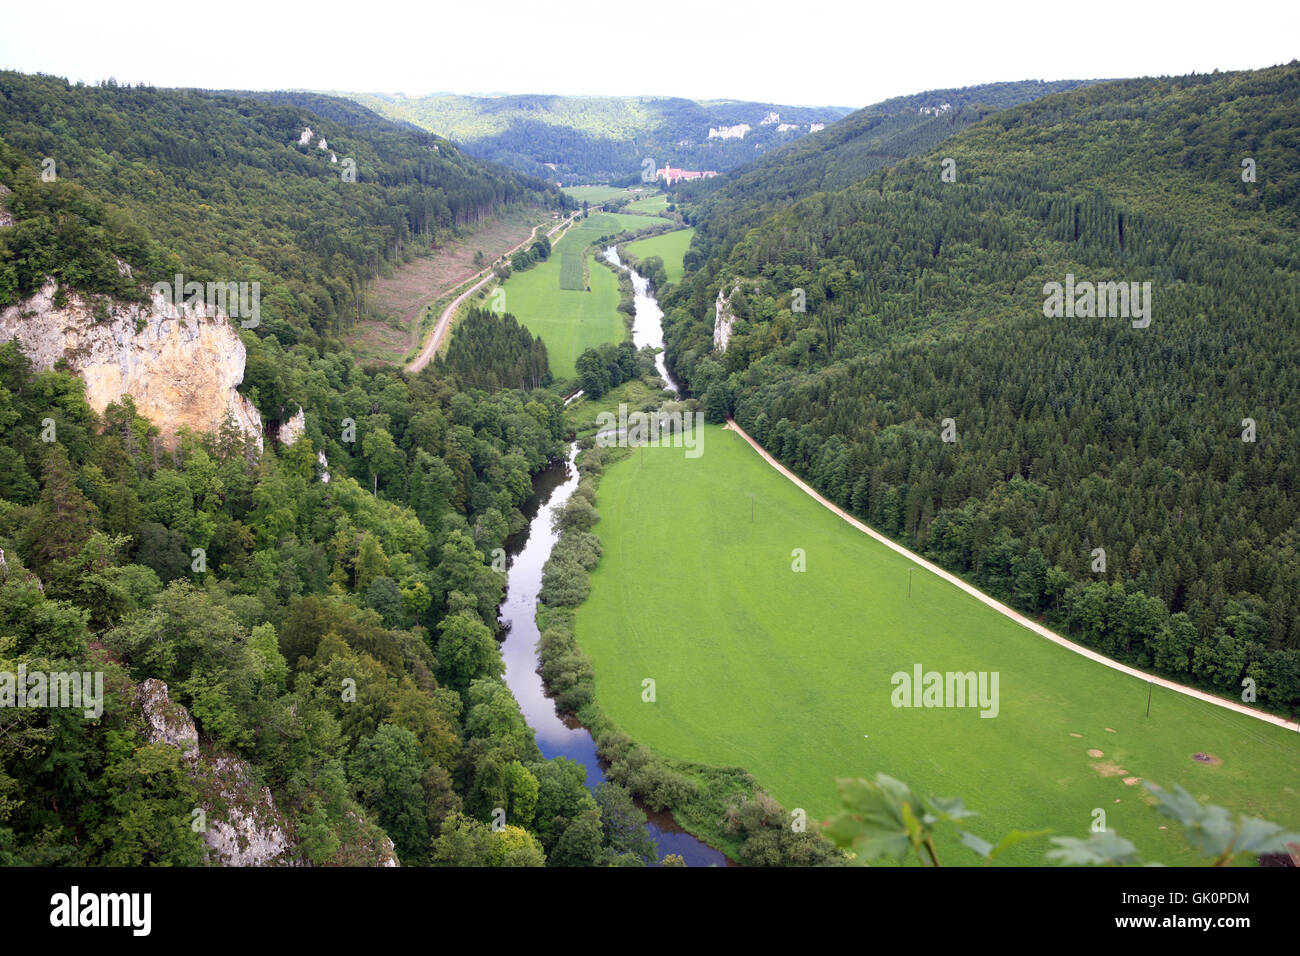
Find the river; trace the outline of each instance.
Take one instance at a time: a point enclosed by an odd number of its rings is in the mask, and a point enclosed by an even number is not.
[[[587,788],[593,789],[605,778],[592,735],[574,719],[559,716],[538,672],[536,606],[544,566],[558,537],[551,527],[551,508],[565,504],[580,480],[574,462],[578,447],[571,443],[566,461],[554,463],[533,478],[533,494],[522,509],[530,525],[506,541],[508,559],[506,591],[499,616],[508,629],[501,649],[505,663],[505,681],[518,702],[545,758],[564,756],[585,767]],[[657,860],[670,853],[680,855],[689,866],[728,865],[727,857],[682,830],[668,814],[648,813],[647,829],[656,847]],[[629,269],[636,292],[633,338],[638,348],[646,343],[662,349],[661,309],[648,290],[648,280]],[[661,351],[655,361],[670,389],[677,394],[677,386],[667,374]],[[605,256],[624,269],[614,249],[608,249]]]
[[[680,386],[669,373],[666,367],[662,323],[663,313],[655,297],[649,290],[649,281],[622,262],[615,246],[609,246],[604,253],[606,260],[615,266],[628,272],[634,288],[634,307],[633,345],[639,350],[647,344],[657,350],[655,364],[669,391],[680,396]]]

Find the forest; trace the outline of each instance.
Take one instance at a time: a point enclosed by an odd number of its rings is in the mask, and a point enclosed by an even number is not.
[[[604,181],[627,185],[640,181],[644,158],[650,157],[656,168],[669,164],[680,168],[725,170],[750,161],[758,150],[768,150],[807,134],[812,123],[831,124],[851,111],[841,107],[808,107],[733,101],[702,101],[664,97],[522,95],[483,97],[443,94],[419,98],[388,95],[350,94],[357,102],[389,118],[410,123],[448,138],[475,156],[499,162],[521,172],[570,185]],[[708,138],[709,129],[746,123],[752,128],[743,138]],[[762,124],[769,111],[778,113],[783,123],[800,125],[800,130],[778,131],[776,123]]]
[[[551,383],[546,346],[540,338],[536,338],[509,313],[497,314],[487,310],[473,308],[458,325],[445,354],[435,360],[439,377],[452,376],[465,386],[490,390],[517,388],[524,391],[545,387]]]
[[[0,71],[0,144],[0,164],[4,165],[17,225],[0,237],[0,306],[26,294],[42,275],[77,270],[65,277],[84,290],[131,297],[133,283],[120,280],[112,255],[131,263],[146,286],[180,272],[199,281],[259,281],[263,290],[259,333],[291,345],[300,338],[317,345],[338,334],[365,313],[366,284],[380,273],[513,202],[561,209],[566,201],[554,186],[466,156],[445,139],[383,119],[349,101],[316,95],[272,97],[115,85],[73,85],[55,77]],[[82,204],[76,217],[52,217],[44,206],[55,196],[62,205]],[[16,173],[11,150],[28,160],[28,173]],[[55,250],[76,255],[72,261],[52,255]],[[335,120],[309,111],[324,108]]]
[[[756,439],[830,498],[874,526],[1023,611],[1122,661],[1290,715],[1300,703],[1300,562],[1296,550],[1300,384],[1294,330],[1300,310],[1300,160],[1300,64],[1266,70],[1090,85],[991,114],[924,155],[908,158],[843,190],[818,192],[823,165],[811,162],[807,198],[730,237],[701,225],[692,271],[664,300],[669,361],[716,421],[731,413]],[[1043,312],[1045,285],[1067,277],[1152,282],[1154,303],[1149,328],[1134,328],[1124,318],[1048,319]],[[713,348],[714,303],[721,289],[736,316],[731,342],[720,355]]]
[[[51,274],[63,289],[140,301],[153,278],[180,266],[196,275],[261,275],[271,289],[271,320],[240,333],[248,352],[242,389],[273,426],[303,409],[304,432],[258,453],[233,426],[211,436],[185,432],[169,447],[126,397],[98,415],[87,405],[82,380],[62,369],[39,371],[11,341],[0,350],[0,670],[105,672],[104,712],[94,721],[60,708],[0,709],[0,865],[198,865],[207,850],[189,818],[200,802],[221,807],[219,780],[193,771],[177,747],[148,741],[137,697],[147,680],[161,680],[198,727],[202,768],[239,760],[252,788],[269,787],[300,862],[322,865],[374,864],[389,837],[401,864],[519,866],[653,863],[628,790],[614,783],[589,793],[579,763],[544,759],[503,677],[497,613],[505,581],[495,558],[509,534],[522,528],[533,475],[563,453],[562,399],[546,389],[546,347],[508,317],[476,312],[445,358],[416,376],[358,364],[333,336],[355,305],[352,287],[385,261],[505,202],[561,203],[557,192],[464,156],[441,140],[380,125],[341,127],[299,108],[184,91],[70,86],[56,79],[5,74],[0,201],[15,223],[0,232],[0,302],[12,303]],[[342,183],[320,147],[296,145],[304,125],[329,137],[329,148],[358,157],[359,184]],[[45,155],[59,156],[58,179],[40,178]],[[497,807],[508,810],[508,827],[490,827]]]
[[[697,264],[711,257],[724,257],[742,236],[778,210],[813,193],[845,188],[906,157],[928,151],[940,142],[995,111],[1094,82],[1069,80],[996,83],[956,89],[946,89],[890,99],[857,111],[817,134],[782,146],[735,170],[730,176],[679,183],[673,189],[674,196],[691,204],[690,222],[698,226],[689,261]],[[946,103],[951,109],[937,111]]]

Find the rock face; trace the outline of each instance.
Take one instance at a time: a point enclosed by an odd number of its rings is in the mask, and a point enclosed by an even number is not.
[[[215,862],[223,866],[296,865],[293,842],[287,834],[287,827],[267,787],[258,788],[252,781],[247,763],[234,757],[200,758],[197,729],[186,708],[170,699],[166,682],[149,678],[140,685],[135,699],[147,723],[146,739],[151,743],[162,743],[180,749],[200,787],[206,826],[201,834]]]
[[[296,847],[286,832],[287,826],[278,809],[268,787],[258,788],[250,777],[249,767],[244,761],[229,757],[217,757],[206,768],[204,793],[219,793],[219,803],[226,805],[223,813],[209,816],[203,837],[216,861],[223,866],[270,866],[301,865],[295,854]]]
[[[236,391],[244,376],[246,349],[224,312],[200,302],[192,307],[178,306],[157,292],[148,303],[96,305],[76,293],[67,293],[64,305],[55,305],[56,283],[51,279],[36,294],[0,312],[0,341],[15,339],[36,367],[47,371],[62,359],[85,380],[87,402],[99,413],[126,393],[133,398],[139,413],[158,426],[165,442],[173,445],[177,429],[184,426],[200,432],[216,432],[229,418],[261,450],[263,443],[261,418],[255,406]]]
[[[12,215],[7,209],[5,198],[12,190],[0,183],[0,227],[13,226],[15,221]]]
[[[197,729],[185,706],[170,700],[166,682],[150,678],[139,686],[135,699],[147,723],[146,738],[149,743],[161,743],[181,749],[199,790],[205,825],[202,834],[210,859],[220,866],[310,866],[299,852],[292,824],[279,809],[269,788],[258,785],[248,764],[235,756],[207,751],[200,753]],[[394,867],[400,865],[392,842],[383,831],[350,811],[343,821],[340,846],[331,864]]]
[[[715,127],[710,128],[708,134],[708,138],[720,138],[725,139],[736,138],[743,139],[751,129],[749,124],[742,123],[733,126]]]
[[[168,688],[165,682],[151,678],[143,682],[138,691],[136,699],[148,726],[146,737],[150,743],[163,743],[181,750],[184,758],[192,763],[198,760],[198,737],[196,728],[185,707],[170,701]]]
[[[736,317],[730,308],[730,296],[726,294],[725,286],[719,290],[715,306],[715,320],[713,342],[715,351],[725,353]],[[740,284],[738,279],[732,288],[731,296],[738,290]]]
[[[285,422],[281,424],[278,430],[277,438],[281,445],[292,446],[302,435],[306,430],[305,414],[303,408],[299,407],[295,415]]]

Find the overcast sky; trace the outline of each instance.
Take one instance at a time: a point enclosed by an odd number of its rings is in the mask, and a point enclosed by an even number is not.
[[[90,83],[112,76],[122,83],[249,89],[301,88],[381,92],[526,92],[576,94],[645,94],[744,99],[796,105],[862,106],[895,95],[1002,80],[1141,76],[1263,67],[1300,57],[1300,1],[1162,4],[1109,0],[1057,5],[1048,0],[991,4],[854,0],[686,0],[682,3],[611,0],[602,3],[495,0],[486,3],[321,1],[60,0],[57,4],[15,2],[0,18],[0,68],[54,74]]]

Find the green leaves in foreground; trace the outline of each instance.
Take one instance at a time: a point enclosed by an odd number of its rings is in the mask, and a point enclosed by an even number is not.
[[[913,793],[907,785],[881,772],[872,782],[861,778],[838,780],[837,784],[845,808],[825,825],[825,835],[840,848],[852,851],[863,862],[886,857],[902,859],[912,850],[921,862],[940,866],[933,842],[934,826],[973,815],[959,798],[931,798],[924,800]],[[986,856],[999,848],[971,838],[988,847],[985,852],[968,843],[976,851]]]
[[[1203,856],[1214,858],[1214,866],[1225,866],[1238,854],[1286,853],[1288,843],[1300,843],[1300,834],[1287,832],[1279,825],[1252,817],[1238,816],[1235,821],[1226,809],[1213,805],[1202,806],[1181,786],[1175,785],[1172,793],[1148,782],[1147,788],[1157,799],[1159,812],[1184,824],[1188,838]]]
[[[1050,841],[1058,847],[1046,853],[1046,859],[1064,865],[1078,866],[1101,865],[1122,865],[1139,863],[1135,846],[1129,841],[1120,837],[1112,831],[1093,832],[1086,840],[1070,837],[1056,837]]]
[[[940,866],[933,840],[936,826],[974,815],[959,798],[920,798],[906,784],[880,772],[872,782],[862,778],[837,780],[843,806],[839,813],[823,825],[824,834],[838,847],[851,852],[860,864],[886,857],[903,861],[911,851],[923,865]],[[1199,804],[1183,787],[1175,785],[1172,793],[1147,782],[1146,786],[1156,798],[1159,812],[1182,823],[1193,846],[1215,866],[1228,865],[1237,855],[1287,852],[1287,844],[1300,844],[1300,834],[1288,833],[1278,824],[1245,816],[1234,817],[1223,807]],[[1067,866],[1143,865],[1132,842],[1107,829],[1084,838],[1052,837],[1055,848],[1045,853],[1048,861]],[[987,864],[1015,845],[1046,835],[1051,831],[1012,831],[995,844],[960,829],[956,834],[961,844],[974,852]]]

